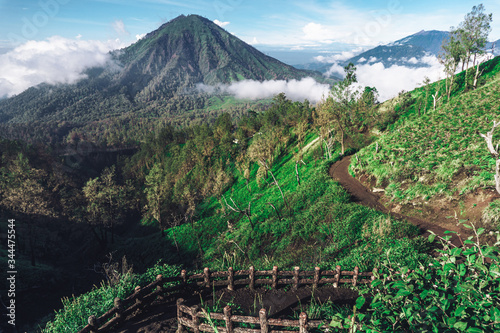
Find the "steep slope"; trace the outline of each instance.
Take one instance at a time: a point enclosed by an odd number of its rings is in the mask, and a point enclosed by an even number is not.
[[[112,52],[114,63],[107,68],[96,68],[87,71],[87,78],[73,85],[60,85],[56,86],[45,84],[30,89],[16,96],[0,102],[0,122],[16,123],[69,121],[75,123],[86,123],[119,116],[132,112],[136,115],[147,117],[183,112],[187,110],[202,109],[206,106],[207,98],[202,96],[194,90],[194,86],[201,82],[207,84],[227,83],[245,79],[262,80],[285,79],[299,79],[309,76],[322,77],[319,73],[299,70],[265,55],[205,18],[194,15],[179,17],[165,24],[134,44],[124,49]]]
[[[373,186],[384,188],[386,197],[399,204],[409,203],[409,206],[417,206],[422,211],[442,211],[444,216],[456,213],[458,217],[479,220],[486,207],[499,196],[494,189],[494,158],[490,156],[485,141],[479,134],[490,131],[494,120],[500,120],[500,56],[483,65],[484,74],[484,85],[475,90],[458,93],[440,107],[422,114],[425,92],[425,88],[420,88],[412,92],[407,98],[407,113],[376,142],[358,152],[359,161],[353,161],[351,167],[357,176],[369,181]],[[444,82],[437,82],[429,87],[430,94],[440,91],[438,95],[444,95]],[[463,87],[464,73],[457,75],[457,82]],[[494,142],[500,137],[497,131]]]

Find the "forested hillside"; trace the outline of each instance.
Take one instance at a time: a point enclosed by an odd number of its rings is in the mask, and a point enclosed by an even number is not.
[[[89,69],[83,75],[87,77],[74,84],[63,84],[57,85],[43,84],[31,88],[16,96],[0,101],[0,124],[3,138],[55,144],[85,140],[101,145],[113,145],[136,144],[145,139],[143,133],[159,129],[167,123],[176,126],[188,126],[214,119],[224,111],[237,115],[251,107],[260,110],[264,109],[260,102],[237,101],[230,96],[209,95],[195,88],[198,83],[212,86],[244,80],[288,80],[312,77],[325,82],[320,73],[296,69],[264,54],[234,36],[207,19],[196,15],[182,15],[158,28],[127,48],[110,53],[107,67]]]
[[[206,19],[194,15],[173,20],[130,47],[113,54],[124,67],[89,71],[89,78],[73,86],[40,86],[0,103],[0,115],[5,135],[32,142],[0,139],[0,224],[16,223],[15,259],[18,270],[17,315],[23,331],[75,332],[86,326],[90,315],[100,316],[112,307],[116,296],[123,300],[139,286],[150,284],[158,275],[173,276],[182,271],[246,269],[252,265],[258,269],[303,270],[335,270],[339,264],[343,270],[373,271],[371,284],[351,287],[358,300],[342,306],[331,303],[299,305],[328,319],[330,326],[311,329],[328,332],[496,332],[500,330],[500,162],[498,150],[500,118],[500,56],[479,64],[483,51],[471,44],[460,44],[467,31],[461,28],[451,32],[441,59],[447,79],[432,83],[427,78],[419,88],[380,104],[375,87],[362,87],[357,83],[356,67],[351,63],[344,67],[344,76],[319,103],[293,102],[283,92],[268,100],[251,103],[224,96],[183,93],[197,83],[231,82],[248,76],[257,80],[302,77],[311,73],[291,68],[261,54]],[[370,208],[352,189],[331,178],[339,161],[359,182],[360,189],[377,203]],[[5,268],[14,255],[12,249],[1,247],[0,262]],[[206,312],[214,311],[193,291]],[[484,48],[486,37],[474,42]]]

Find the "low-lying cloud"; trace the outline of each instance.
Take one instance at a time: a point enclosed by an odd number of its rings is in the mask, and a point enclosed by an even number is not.
[[[280,93],[285,93],[288,98],[294,101],[303,101],[307,98],[311,103],[316,103],[320,101],[322,97],[327,95],[330,89],[328,84],[322,84],[310,77],[299,80],[292,80],[288,81],[282,80],[263,81],[249,80],[238,81],[228,85],[224,84],[213,86],[206,85],[201,83],[196,86],[197,90],[203,92],[212,94],[215,93],[224,93],[229,94],[241,99],[249,99],[253,100],[270,98]]]
[[[366,86],[375,87],[379,93],[379,100],[384,101],[397,96],[402,90],[411,91],[423,83],[425,77],[429,77],[432,82],[444,78],[443,69],[436,56],[426,56],[419,59],[413,58],[406,61],[410,65],[422,64],[426,66],[422,67],[414,67],[399,65],[394,65],[387,67],[381,62],[376,62],[372,59],[361,61],[356,64],[356,73],[358,81],[361,86]],[[343,74],[343,67],[335,62],[326,74],[329,75],[336,75]]]
[[[119,40],[105,42],[97,41],[86,41],[78,39],[69,39],[57,36],[53,36],[43,41],[29,41],[4,54],[0,54],[0,97],[10,97],[20,93],[29,88],[44,82],[51,84],[66,83],[73,83],[86,77],[83,73],[86,69],[99,66],[106,66],[111,64],[110,51],[124,46]]]

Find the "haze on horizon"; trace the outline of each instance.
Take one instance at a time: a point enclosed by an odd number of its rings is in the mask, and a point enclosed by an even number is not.
[[[348,1],[281,1],[216,0],[207,2],[199,0],[178,1],[168,0],[90,0],[25,0],[16,2],[0,0],[0,96],[12,96],[40,83],[72,83],[84,77],[81,73],[88,67],[109,65],[108,51],[128,46],[164,23],[182,14],[196,14],[204,16],[246,42],[267,54],[293,65],[321,60],[331,63],[347,59],[360,52],[381,44],[386,44],[423,30],[446,30],[457,25],[476,3],[465,1],[403,1],[397,0],[375,1],[362,0]],[[390,98],[403,89],[410,90],[427,76],[434,80],[444,77],[435,59],[428,59],[429,67],[414,69],[407,67],[386,68],[375,62],[358,66],[358,77],[362,85],[377,86],[382,100]],[[500,1],[482,1],[488,13],[494,13],[490,40],[500,39],[500,20],[496,20],[496,13],[500,13]],[[337,73],[341,70],[333,65],[331,71]]]

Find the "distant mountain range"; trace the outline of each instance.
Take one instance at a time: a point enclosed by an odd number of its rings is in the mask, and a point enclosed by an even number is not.
[[[441,51],[441,47],[444,40],[449,37],[449,32],[433,30],[429,31],[422,30],[422,31],[399,40],[385,45],[381,45],[366,51],[339,63],[344,66],[350,62],[355,64],[374,63],[383,63],[385,67],[389,67],[393,65],[397,65],[409,67],[424,67],[429,66],[428,62],[422,61],[425,56],[437,56]],[[295,67],[299,68],[319,71],[325,73],[331,66],[331,64],[316,62]],[[500,55],[500,40],[488,44],[485,49],[491,50],[492,45],[496,43],[495,55]]]
[[[212,85],[249,79],[261,81],[299,79],[311,76],[323,80],[321,73],[296,69],[262,53],[221,28],[208,19],[195,15],[186,16],[182,15],[165,24],[127,48],[112,52],[112,58],[115,65],[104,68],[94,68],[86,72],[88,77],[72,85],[55,85],[43,84],[8,99],[0,101],[0,123],[19,123],[39,121],[67,121],[79,123],[100,120],[114,117],[131,112],[137,115],[146,117],[204,108],[204,100],[196,99],[201,94],[194,89],[196,84],[201,83]]]

